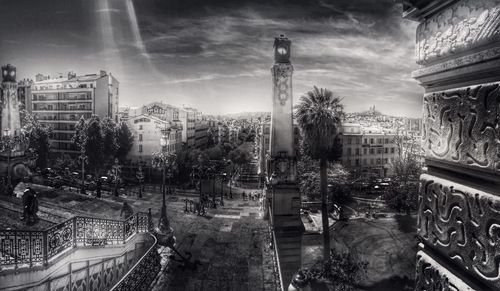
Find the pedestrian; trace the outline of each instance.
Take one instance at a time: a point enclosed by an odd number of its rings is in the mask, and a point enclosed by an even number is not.
[[[127,218],[134,214],[133,208],[127,203],[129,202],[124,201],[121,210],[120,217]]]
[[[100,178],[98,178],[96,184],[96,194],[97,198],[101,198],[101,191],[102,183]]]
[[[22,197],[23,203],[23,214],[21,218],[21,220],[25,220],[27,225],[32,225],[39,221],[37,214],[38,210],[38,199],[36,193],[32,188],[28,187],[24,192]]]

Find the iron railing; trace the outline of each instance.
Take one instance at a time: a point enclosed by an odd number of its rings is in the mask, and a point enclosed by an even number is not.
[[[283,291],[285,290],[283,286],[282,279],[281,266],[279,258],[278,247],[275,234],[274,227],[274,220],[272,211],[272,207],[269,207],[268,212],[269,210],[270,224],[270,230],[273,249],[274,255],[273,264],[274,262],[274,272],[277,276],[276,280],[278,285],[276,289],[279,291]]]
[[[159,272],[161,268],[161,257],[158,251],[158,247],[156,238],[154,236],[152,237],[156,240],[148,250],[132,268],[122,277],[122,279],[111,288],[111,291],[127,291],[129,290],[142,291],[151,290],[150,286]]]
[[[39,231],[0,229],[0,269],[11,267],[17,268],[24,267],[32,267],[38,265],[47,265],[49,261],[72,247],[117,244],[124,244],[129,238],[138,233],[144,233],[148,232],[150,223],[148,213],[139,212],[123,220],[115,220],[89,217],[77,216],[67,220],[46,230]]]

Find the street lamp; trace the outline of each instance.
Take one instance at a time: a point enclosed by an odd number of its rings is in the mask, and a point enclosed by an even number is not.
[[[272,215],[275,215],[275,190],[276,186],[278,183],[278,181],[276,173],[273,172],[269,180],[270,186],[271,184],[272,192]]]
[[[229,182],[229,195],[230,199],[233,199],[232,191],[232,187],[233,171],[233,162],[231,161],[229,161],[230,165]]]
[[[113,177],[115,183],[114,192],[114,196],[116,197],[120,196],[118,194],[118,185],[120,178],[121,171],[121,167],[119,164],[119,160],[116,158],[115,157],[114,164],[109,173],[109,175]]]
[[[175,155],[163,152],[153,154],[153,166],[157,168],[162,168],[163,178],[162,204],[161,211],[161,216],[159,220],[158,226],[155,231],[159,240],[165,241],[170,238],[173,231],[171,227],[168,219],[166,213],[165,183],[165,170],[168,168],[169,173],[175,165]]]
[[[136,177],[139,183],[139,192],[138,197],[141,198],[142,198],[142,184],[144,180],[144,175],[142,170],[142,166],[140,165],[136,174]]]
[[[223,198],[224,194],[223,192],[224,182],[226,178],[227,174],[225,172],[221,174],[221,190],[220,194],[221,200],[220,205],[223,206],[224,206],[224,202]]]
[[[85,154],[85,152],[83,148],[81,149],[81,153],[79,156],[79,160],[81,164],[82,168],[82,177],[81,190],[81,194],[86,194],[85,187],[85,173],[84,175],[85,168],[85,164],[88,163],[88,158]]]
[[[11,133],[10,129],[4,129],[5,148],[7,149],[7,195],[12,195],[13,191],[12,181],[11,174],[11,155],[13,144]]]
[[[171,129],[169,128],[162,130],[162,135],[160,139],[160,144],[162,148],[162,154],[170,152],[169,151],[168,147],[169,143],[169,140]],[[165,195],[165,167],[163,167],[162,174],[163,175],[162,180],[162,194]],[[170,177],[169,179],[169,184],[170,182]],[[169,187],[170,189],[170,184]]]

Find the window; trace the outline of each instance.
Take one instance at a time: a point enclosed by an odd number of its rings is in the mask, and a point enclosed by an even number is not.
[[[363,165],[367,165],[367,159],[363,159]]]
[[[394,154],[395,153],[395,149],[393,146],[391,149],[391,154]]]
[[[377,154],[381,154],[382,152],[382,148],[377,148]]]
[[[352,144],[352,139],[350,138],[347,139],[347,144]]]
[[[138,127],[139,130],[143,130],[143,125],[139,125],[139,129]]]
[[[355,141],[356,139],[356,144],[360,144],[360,138],[356,138]]]
[[[361,149],[357,148],[355,150],[355,155],[360,155],[360,150]]]
[[[364,138],[364,144],[367,144],[368,143],[368,139],[366,138]]]
[[[355,159],[355,165],[358,166],[359,166],[359,159]]]
[[[138,139],[140,141],[144,140],[143,139],[143,138],[142,134],[139,134]]]
[[[377,165],[380,165],[381,164],[381,160],[379,157],[376,161]]]
[[[388,158],[384,158],[384,163],[387,164],[388,162]]]
[[[351,148],[348,148],[347,151],[347,155],[350,156],[351,156]]]
[[[143,148],[142,145],[139,145],[139,153],[142,153],[143,152]]]
[[[388,144],[389,143],[389,139],[387,138],[385,138],[385,144]]]
[[[370,148],[370,154],[374,154],[375,153],[374,148]]]
[[[370,144],[373,144],[374,143],[374,139],[372,138],[370,138]]]
[[[366,155],[367,154],[367,150],[365,147],[363,150],[363,154]]]
[[[384,153],[388,154],[387,153],[389,152],[388,149],[389,148],[384,148]]]
[[[374,160],[372,157],[370,160],[370,165],[373,165],[374,164]]]
[[[377,141],[378,144],[382,144],[382,140],[384,139],[379,138]]]

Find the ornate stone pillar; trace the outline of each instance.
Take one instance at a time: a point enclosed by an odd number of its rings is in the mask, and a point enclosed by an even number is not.
[[[418,80],[425,89],[423,100],[423,128],[422,145],[426,154],[427,171],[421,176],[421,187],[419,197],[418,237],[420,241],[417,259],[416,290],[500,290],[500,63],[500,0],[444,0],[440,1],[404,0],[404,17],[420,22],[416,35],[416,58],[420,68],[413,73],[413,77]]]

